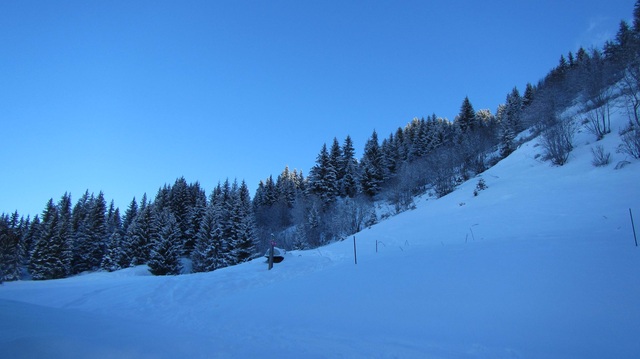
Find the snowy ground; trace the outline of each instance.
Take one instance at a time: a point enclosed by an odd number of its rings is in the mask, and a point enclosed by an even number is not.
[[[593,136],[584,132],[576,137],[577,148],[566,166],[556,168],[535,158],[542,150],[533,140],[481,176],[490,188],[473,197],[477,177],[443,199],[419,198],[416,209],[387,220],[356,235],[358,264],[354,264],[352,239],[315,250],[288,253],[285,260],[269,272],[263,259],[209,273],[169,277],[151,277],[144,267],[45,282],[12,282],[0,286],[0,354],[13,358],[495,358],[637,358],[640,352],[640,248],[635,247],[628,208],[635,211],[637,227],[640,231],[640,161],[634,160],[621,170],[613,170],[616,163],[626,158],[615,152],[621,118],[601,144],[612,153],[612,164],[597,169],[591,165]]]

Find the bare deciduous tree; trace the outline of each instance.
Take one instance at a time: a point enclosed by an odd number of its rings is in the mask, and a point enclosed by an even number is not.
[[[622,142],[618,148],[618,152],[627,154],[637,159],[640,159],[640,127],[635,126],[631,126],[620,134],[621,136]]]
[[[554,164],[560,166],[564,165],[568,161],[570,152],[573,150],[573,137],[577,129],[575,122],[572,118],[567,120],[558,120],[555,126],[549,128],[543,131],[540,142],[545,151],[545,159],[550,161]]]
[[[602,145],[598,145],[592,148],[591,147],[591,151],[593,156],[592,164],[597,167],[605,166],[609,164],[610,163],[611,155],[610,153],[605,151],[603,146]]]
[[[636,65],[631,65],[625,70],[623,78],[619,83],[619,85],[621,92],[627,101],[628,106],[630,110],[630,114],[635,122],[635,125],[640,127],[640,67]]]
[[[586,126],[589,131],[596,136],[597,140],[601,140],[607,134],[611,132],[610,109],[611,111],[612,88],[610,87],[600,92],[594,100],[590,101],[592,109],[586,113],[586,117],[587,121]]]

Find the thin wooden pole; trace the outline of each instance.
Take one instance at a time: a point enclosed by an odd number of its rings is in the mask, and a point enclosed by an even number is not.
[[[270,247],[268,263],[268,270],[270,270],[273,268],[274,256],[274,247],[273,242]]]
[[[273,268],[274,258],[275,237],[272,233],[271,237],[269,253],[268,264],[268,270],[270,270]]]
[[[634,237],[635,242],[635,246],[638,247],[638,243],[636,234],[635,227],[632,214],[631,208],[629,208],[629,210],[631,221]]]
[[[354,245],[354,259],[356,266],[357,264],[357,259],[356,242],[356,238],[354,235],[353,239]]]

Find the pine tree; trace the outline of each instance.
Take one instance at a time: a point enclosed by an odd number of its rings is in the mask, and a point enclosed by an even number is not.
[[[343,157],[342,162],[344,166],[342,170],[343,174],[339,187],[341,196],[344,196],[352,198],[358,193],[358,183],[359,179],[358,172],[358,164],[355,158],[355,152],[352,140],[349,135],[345,139],[343,146]]]
[[[380,148],[376,131],[374,131],[371,137],[366,143],[363,156],[361,163],[361,184],[363,193],[371,197],[377,194],[381,189],[384,176],[384,168],[383,170],[384,160]]]
[[[138,213],[138,205],[136,201],[135,197],[134,197],[131,202],[125,213],[124,217],[122,221],[122,227],[123,233],[126,233],[129,226],[134,220]]]
[[[107,236],[110,237],[115,231],[122,232],[122,219],[119,208],[115,207],[113,199],[109,206],[107,213],[106,223],[107,227]]]
[[[257,187],[253,202],[254,208],[265,206],[265,183],[261,180],[260,180]]]
[[[499,128],[500,154],[501,157],[506,157],[510,154],[515,150],[515,143],[514,143],[516,134],[512,126],[507,122],[506,105],[500,104],[496,113],[496,118],[498,122]]]
[[[585,66],[587,65],[590,60],[590,58],[587,51],[582,47],[580,47],[576,54],[576,65],[580,67]]]
[[[523,109],[527,108],[528,107],[533,103],[535,90],[532,84],[531,83],[527,83],[526,88],[524,94],[522,98],[522,105]],[[572,59],[573,57],[571,54],[570,58]]]
[[[477,126],[475,115],[475,111],[468,97],[465,97],[461,106],[460,112],[458,116],[455,121],[460,129],[461,133],[464,134],[470,131],[473,131]]]
[[[401,127],[398,127],[393,136],[393,143],[395,155],[397,156],[395,160],[396,162],[395,166],[399,170],[405,162],[409,161],[411,149],[404,131]]]
[[[426,121],[423,119],[414,118],[411,123],[407,124],[407,133],[410,140],[410,145],[408,151],[408,160],[413,161],[422,158],[426,154],[427,150],[428,139],[427,135],[426,126]]]
[[[522,99],[517,88],[515,86],[509,95],[507,95],[506,105],[505,109],[504,118],[504,125],[509,127],[509,130],[516,134],[522,131],[524,127],[521,120],[522,108],[523,106]]]
[[[38,280],[56,279],[65,277],[67,273],[67,269],[63,262],[64,243],[60,239],[58,226],[59,218],[58,209],[51,198],[43,213],[43,219],[41,225],[42,230],[40,238],[37,241],[31,254],[29,268],[33,279]]]
[[[220,242],[216,232],[217,225],[216,220],[217,215],[214,208],[211,204],[206,210],[196,237],[195,245],[191,257],[194,272],[206,272],[215,270],[219,261],[220,253]]]
[[[187,231],[184,235],[187,239],[184,245],[184,255],[189,257],[195,246],[196,238],[202,221],[205,215],[207,204],[206,195],[204,190],[200,190],[199,185],[193,189],[195,194],[195,200],[189,211]]]
[[[264,188],[264,205],[269,206],[273,205],[277,200],[278,196],[277,192],[277,188],[274,181],[272,176],[269,176],[266,180]]]
[[[334,202],[338,194],[337,172],[336,169],[332,163],[326,144],[324,144],[316,160],[316,165],[311,169],[309,177],[309,182],[307,190],[310,194],[314,194],[320,198],[324,206],[327,206],[333,202]]]
[[[115,231],[108,240],[105,253],[102,260],[100,267],[104,270],[112,272],[121,269],[126,268],[130,265],[131,259],[124,250],[125,246],[123,242],[123,237],[119,231]]]
[[[88,226],[90,208],[94,199],[87,190],[74,206],[72,213],[72,230],[73,236],[72,243],[72,257],[71,274],[77,274],[90,269],[88,264],[87,255],[90,251],[89,224]]]
[[[156,238],[158,230],[155,219],[156,215],[155,206],[151,204],[147,204],[144,200],[138,215],[134,221],[130,226],[127,233],[129,245],[132,252],[130,255],[132,259],[131,265],[135,265],[148,264],[153,238]]]
[[[156,237],[153,238],[149,261],[149,270],[154,275],[175,275],[180,274],[182,267],[180,260],[180,230],[174,215],[167,209],[163,210],[156,219],[159,230]]]
[[[106,245],[108,237],[107,229],[106,206],[106,202],[104,198],[104,194],[101,191],[92,203],[90,207],[87,225],[89,232],[87,245],[85,248],[86,262],[87,270],[94,271],[98,269],[99,267],[106,249]]]
[[[564,56],[565,55],[561,55],[559,60],[559,64],[557,68],[562,75],[566,74],[570,67],[570,65],[569,63]]]
[[[72,207],[71,195],[66,192],[58,203],[59,213],[59,222],[57,231],[62,245],[62,255],[61,260],[65,269],[65,276],[66,276],[72,273],[73,248]]]
[[[288,166],[286,166],[282,173],[278,177],[276,181],[277,202],[280,202],[288,208],[292,208],[294,204],[297,190],[296,186],[296,182],[295,173],[289,170]]]
[[[18,280],[20,277],[21,268],[20,241],[21,241],[20,230],[17,219],[19,213],[16,212],[10,217],[4,214],[0,214],[0,284],[4,281],[11,281]]]
[[[605,42],[604,53],[609,63],[615,67],[615,71],[619,71],[627,67],[637,55],[638,38],[637,34],[626,21],[622,20],[619,25],[619,29],[614,40]]]
[[[138,234],[137,221],[136,217],[129,225],[123,235],[122,241],[120,247],[120,251],[119,258],[121,259],[120,264],[120,268],[126,268],[132,266],[142,264],[138,260],[136,254],[138,250],[137,243],[138,243],[137,232]]]
[[[335,181],[336,195],[337,197],[339,194],[339,184],[342,180],[345,174],[345,167],[344,162],[343,151],[336,137],[334,137],[331,147],[329,151],[329,161],[330,165],[334,168],[336,175]]]
[[[389,138],[383,140],[381,146],[381,151],[383,155],[384,161],[383,167],[384,169],[384,178],[387,179],[393,177],[397,172],[400,165],[399,162],[399,157],[396,145],[396,142],[392,134],[390,134]]]
[[[157,212],[160,213],[166,209],[170,209],[171,203],[171,186],[165,183],[163,187],[159,188],[153,203]]]
[[[255,252],[255,225],[252,210],[250,194],[246,184],[243,180],[237,192],[234,210],[237,214],[237,221],[235,224],[235,242],[233,246],[235,251],[234,256],[235,263],[241,263],[250,259]]]
[[[634,31],[636,34],[640,34],[640,0],[637,0],[635,4],[634,3],[633,18],[633,27]]]
[[[233,247],[234,232],[232,214],[234,198],[234,193],[237,188],[237,183],[231,184],[227,178],[222,186],[220,199],[217,206],[218,213],[217,222],[222,254],[219,265],[221,268],[235,264],[230,255],[234,248]]]
[[[35,247],[35,243],[37,243],[41,237],[42,227],[39,215],[36,215],[32,221],[27,221],[28,225],[24,232],[22,240],[20,244],[20,254],[22,258],[22,265],[27,268],[30,266],[31,256]]]
[[[182,251],[187,244],[191,247],[194,243],[186,243],[190,241],[186,233],[189,231],[189,213],[194,204],[191,197],[192,197],[187,183],[184,177],[179,177],[169,191],[169,208],[172,214],[174,215],[178,225],[179,231],[179,240]]]

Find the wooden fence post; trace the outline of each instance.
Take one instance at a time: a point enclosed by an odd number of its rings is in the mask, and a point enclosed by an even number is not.
[[[275,243],[274,236],[272,233],[272,239],[270,243],[269,255],[268,262],[268,270],[271,270],[273,267],[274,251]]]
[[[268,266],[268,270],[271,270],[273,267],[274,248],[274,246],[275,245],[271,244],[269,253]]]
[[[634,237],[635,242],[635,246],[638,247],[638,243],[636,234],[635,227],[632,214],[631,208],[629,208],[629,210],[631,221]]]
[[[356,266],[357,264],[357,259],[356,242],[356,238],[354,235],[353,239],[354,245],[354,259]]]

